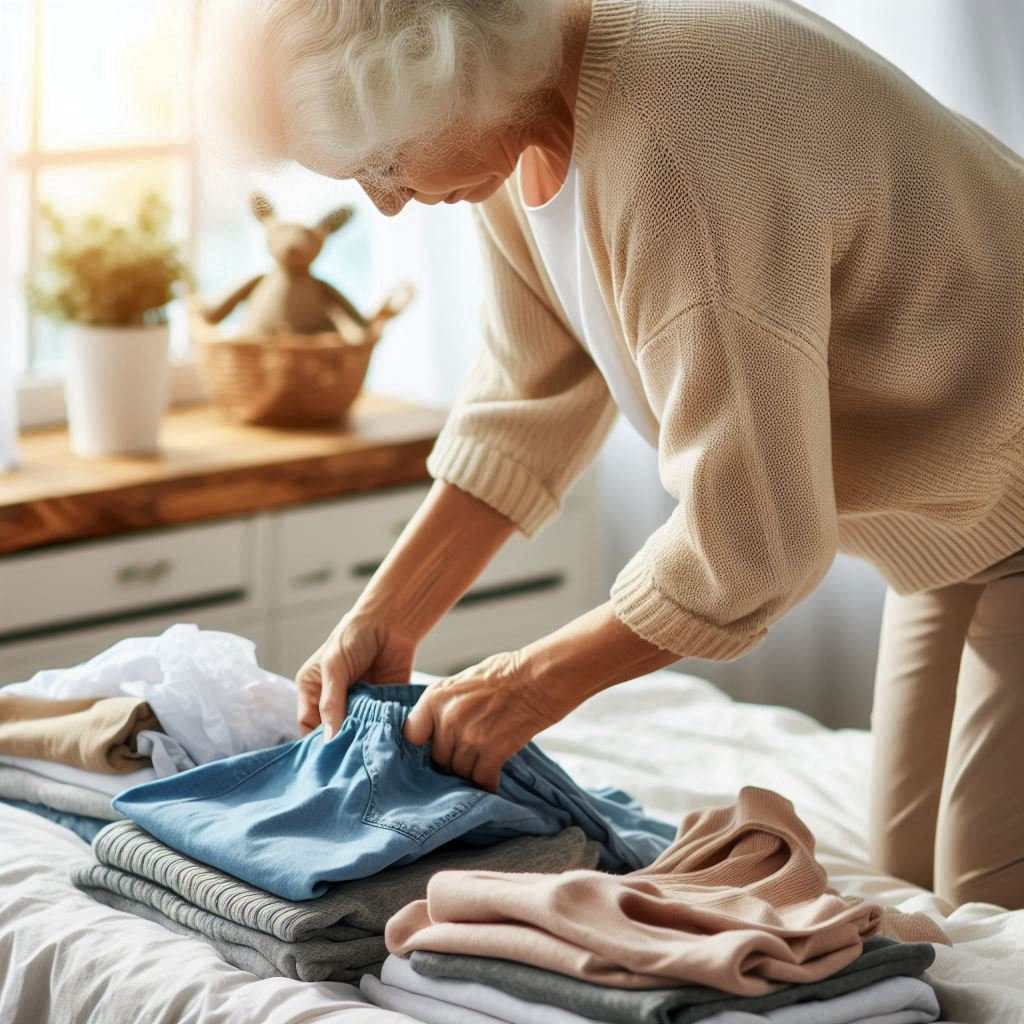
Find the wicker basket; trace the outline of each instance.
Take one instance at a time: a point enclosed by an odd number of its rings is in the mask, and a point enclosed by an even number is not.
[[[262,338],[226,336],[199,315],[192,316],[193,336],[199,348],[201,376],[211,402],[232,420],[252,424],[298,427],[336,426],[346,414],[363,385],[377,337],[372,335],[360,344],[345,342],[338,334],[296,335],[285,334]]]

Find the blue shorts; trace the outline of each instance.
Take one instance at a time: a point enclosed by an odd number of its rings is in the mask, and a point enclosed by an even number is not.
[[[575,824],[602,847],[601,868],[622,872],[649,865],[674,839],[674,826],[645,817],[641,808],[620,791],[586,792],[532,743],[510,758],[503,769],[498,794],[491,793],[433,765],[428,746],[412,746],[401,733],[408,712],[425,688],[417,685],[373,686],[362,684],[350,690],[347,715],[336,738],[325,745],[321,728],[293,742],[205,764],[183,773],[128,789],[114,800],[114,807],[170,847],[286,899],[301,900],[319,896],[330,883],[369,877],[391,866],[409,863],[452,840],[483,847],[520,835],[554,835]]]

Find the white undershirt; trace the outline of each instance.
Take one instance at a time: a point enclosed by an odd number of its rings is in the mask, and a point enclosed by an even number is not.
[[[576,165],[571,162],[564,182],[556,195],[540,206],[529,206],[523,199],[520,179],[520,196],[549,278],[569,322],[601,373],[617,406],[641,435],[652,445],[657,447],[658,423],[643,390],[638,371],[622,339],[618,324],[613,322],[602,297],[583,223]]]

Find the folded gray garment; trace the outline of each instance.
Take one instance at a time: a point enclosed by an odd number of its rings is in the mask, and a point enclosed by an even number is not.
[[[160,923],[172,931],[210,942],[229,963],[262,977],[284,976],[303,981],[354,981],[365,973],[375,973],[387,955],[383,935],[387,919],[408,903],[424,897],[430,876],[446,869],[545,872],[596,867],[600,849],[576,826],[550,837],[520,837],[488,848],[444,847],[413,864],[390,869],[374,877],[335,885],[319,898],[301,903],[287,901],[177,853],[128,820],[104,827],[92,844],[98,861],[73,866],[71,882],[102,903]]]
[[[424,897],[430,876],[441,870],[485,870],[518,872],[555,873],[571,869],[596,867],[600,849],[577,827],[571,827],[556,836],[516,838],[487,848],[446,846],[409,865],[391,868],[373,877],[336,884],[321,897],[303,902],[287,901],[186,856],[161,843],[130,820],[106,826],[93,841],[93,851],[99,862],[151,881],[186,901],[219,917],[286,942],[300,942],[316,938],[345,941],[354,929],[381,935],[388,919],[406,904]]]
[[[351,928],[344,938],[326,939],[320,938],[291,943],[230,921],[189,903],[176,894],[150,881],[107,866],[91,862],[73,867],[71,876],[73,884],[99,902],[156,922],[177,933],[206,941],[215,947],[229,963],[264,978],[283,976],[302,981],[355,981],[364,974],[376,972],[387,953],[383,936]]]
[[[8,765],[0,765],[0,798],[39,804],[54,810],[83,816],[117,822],[124,817],[113,808],[110,796],[93,790],[47,778],[25,769]]]
[[[827,1000],[850,993],[891,977],[920,975],[935,961],[934,947],[927,943],[901,943],[880,937],[865,941],[863,954],[841,971],[818,982],[789,985],[763,996],[741,997],[702,985],[683,985],[672,988],[633,990],[603,986],[513,961],[414,950],[410,961],[415,972],[430,977],[480,982],[525,1000],[549,1004],[579,1015],[615,1024],[691,1024],[727,1010],[759,1013],[804,1002]]]

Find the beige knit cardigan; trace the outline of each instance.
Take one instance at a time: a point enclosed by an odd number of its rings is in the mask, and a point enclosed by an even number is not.
[[[619,574],[611,593],[615,614],[638,635],[681,656],[728,659],[755,647],[769,625],[817,586],[838,549],[867,559],[902,593],[962,580],[1024,546],[1024,160],[970,121],[942,106],[894,67],[835,27],[787,0],[595,0],[579,85],[574,146],[585,227],[603,297],[659,425],[660,480],[679,505]],[[512,181],[479,208],[486,273],[483,344],[428,464],[432,474],[476,496],[532,534],[558,510],[565,489],[597,453],[615,413],[605,381],[563,317]]]

